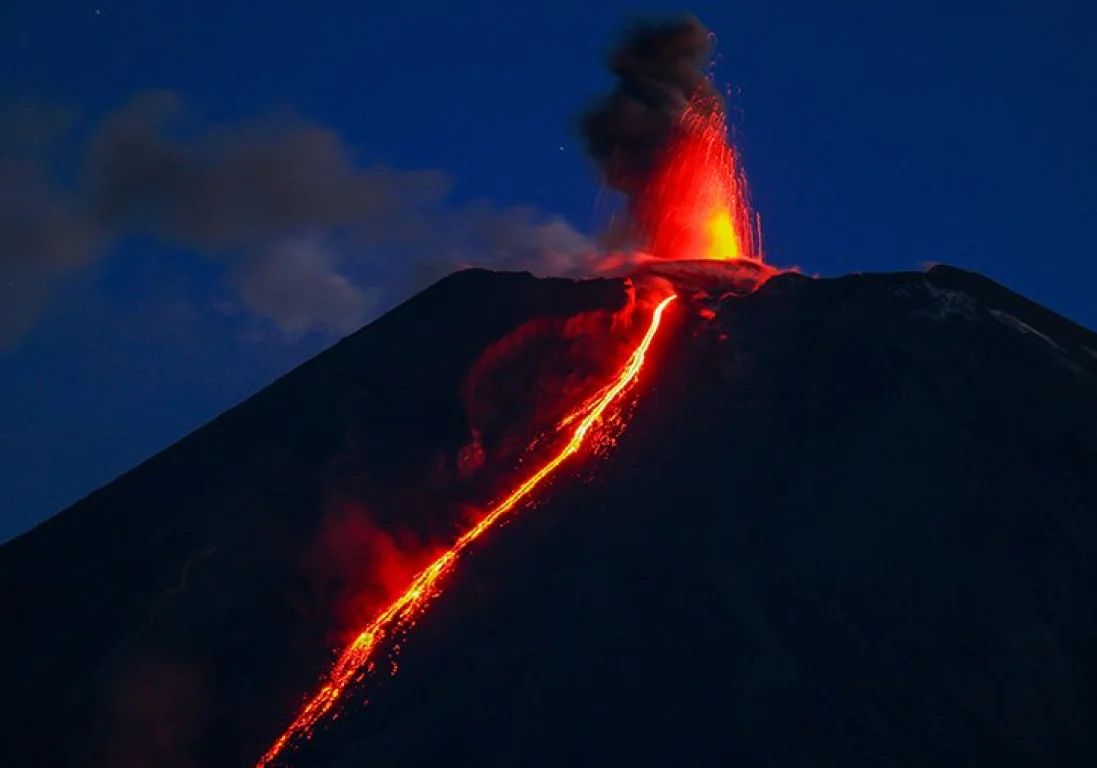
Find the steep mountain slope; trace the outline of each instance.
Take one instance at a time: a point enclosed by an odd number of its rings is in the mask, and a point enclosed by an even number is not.
[[[939,266],[928,272],[815,280],[781,274],[747,297],[682,297],[638,390],[633,419],[606,462],[582,464],[581,482],[556,481],[538,505],[487,537],[399,649],[399,675],[373,677],[339,719],[291,756],[293,765],[790,765],[1093,764],[1097,755],[1097,413],[1097,336],[976,275]],[[0,587],[7,619],[0,673],[6,695],[4,765],[246,765],[254,763],[314,686],[349,620],[339,612],[346,589],[316,599],[304,550],[316,539],[333,487],[383,520],[446,539],[467,500],[487,491],[429,479],[468,441],[470,426],[458,392],[482,351],[527,320],[623,306],[626,292],[620,281],[568,282],[474,271],[452,276],[28,535],[0,548]]]
[[[0,581],[5,627],[0,663],[5,737],[0,743],[0,765],[242,765],[261,754],[270,730],[286,719],[318,678],[351,618],[340,615],[354,571],[325,569],[330,552],[318,546],[332,497],[352,497],[383,527],[394,519],[412,534],[449,539],[462,511],[445,477],[437,481],[439,457],[451,457],[470,432],[460,394],[464,378],[485,347],[534,317],[560,317],[625,303],[620,281],[576,282],[473,270],[453,275],[274,383],[258,394],[32,531],[0,548]],[[368,535],[351,526],[352,541]]]
[[[976,275],[938,266],[930,272],[811,281],[791,274],[775,278],[751,297],[724,302],[711,323],[688,320],[663,349],[627,433],[590,482],[563,486],[541,507],[502,530],[458,575],[455,582],[400,649],[398,676],[381,678],[366,691],[370,704],[350,711],[299,754],[295,765],[972,765],[1092,765],[1097,751],[1097,479],[1097,337]]]

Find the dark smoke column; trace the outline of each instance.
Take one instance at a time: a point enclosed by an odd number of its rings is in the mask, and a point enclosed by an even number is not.
[[[685,15],[660,22],[640,21],[628,29],[619,45],[609,54],[608,67],[617,79],[615,89],[582,118],[581,127],[587,154],[597,163],[605,185],[624,194],[634,217],[669,150],[682,130],[686,110],[722,113],[723,103],[705,72],[710,50],[709,31],[695,17]]]
[[[710,57],[710,32],[691,15],[666,21],[634,23],[607,62],[617,79],[615,88],[581,120],[587,153],[596,161],[606,186],[622,193],[627,201],[627,233],[633,246],[658,259],[746,261],[762,262],[760,230],[750,206],[747,186],[736,151],[728,141],[724,104],[706,72]]]
[[[663,22],[636,22],[626,33],[622,42],[609,56],[608,67],[618,79],[615,89],[596,107],[584,116],[581,125],[588,155],[598,164],[607,185],[633,199],[639,196],[674,137],[690,101],[702,101],[721,109],[722,103],[705,72],[710,47],[709,32],[696,18],[687,15]]]

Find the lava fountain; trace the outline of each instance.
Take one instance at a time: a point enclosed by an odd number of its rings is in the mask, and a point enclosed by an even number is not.
[[[763,264],[759,222],[751,208],[746,179],[739,156],[729,138],[724,98],[714,86],[710,72],[712,37],[706,27],[690,15],[660,21],[635,23],[611,52],[607,64],[615,79],[614,86],[583,116],[581,128],[587,154],[595,164],[605,187],[624,196],[626,215],[611,234],[610,255],[601,260],[599,272],[620,272],[636,265],[686,261],[724,262],[729,268],[724,272],[738,271],[738,266]]]
[[[657,259],[734,261],[742,259],[762,263],[760,228],[750,206],[747,183],[735,148],[729,143],[724,108],[715,97],[696,94],[682,115],[676,132],[650,178],[634,199],[635,226],[649,253]]]

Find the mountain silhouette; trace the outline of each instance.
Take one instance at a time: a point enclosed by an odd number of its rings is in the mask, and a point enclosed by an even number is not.
[[[675,277],[681,295],[635,391],[628,426],[605,456],[577,463],[464,559],[439,598],[382,664],[400,668],[371,676],[334,719],[284,758],[299,766],[578,765],[1097,765],[1097,438],[1097,335],[976,274],[938,265],[928,271],[820,279],[778,274],[752,293],[716,290],[699,275]],[[3,596],[4,765],[157,766],[253,766],[316,686],[336,650],[403,579],[445,546],[506,479],[517,449],[586,378],[569,373],[598,365],[600,335],[629,303],[629,285],[618,279],[571,281],[470,269],[447,278],[102,489],[0,549],[0,592]]]

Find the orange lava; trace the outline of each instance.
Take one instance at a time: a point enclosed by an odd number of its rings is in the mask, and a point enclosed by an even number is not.
[[[668,149],[665,157],[636,203],[636,217],[651,254],[658,259],[688,260],[762,260],[760,229],[750,206],[747,183],[734,148],[728,142],[726,120],[722,105],[697,99],[683,115],[678,135]]]
[[[258,768],[272,765],[289,745],[300,738],[308,738],[321,719],[332,710],[349,685],[362,679],[372,670],[371,658],[382,641],[409,627],[439,593],[442,579],[452,571],[461,553],[529,495],[565,461],[579,452],[594,428],[603,418],[606,412],[637,379],[649,348],[659,328],[664,310],[677,296],[671,295],[657,305],[645,335],[613,382],[575,410],[583,415],[565,445],[556,455],[494,507],[478,524],[462,535],[452,547],[414,577],[408,589],[376,617],[341,654],[318,691],[304,706],[295,719],[257,763]]]

